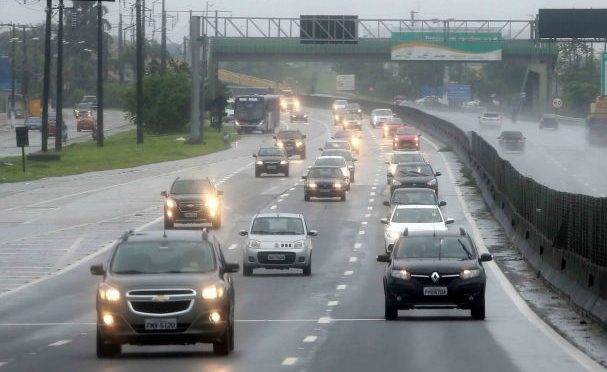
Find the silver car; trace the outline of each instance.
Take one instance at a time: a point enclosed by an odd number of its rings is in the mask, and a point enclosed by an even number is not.
[[[311,237],[318,235],[317,231],[308,229],[305,219],[302,214],[284,213],[262,213],[254,216],[249,229],[240,231],[240,236],[248,236],[244,243],[243,276],[251,276],[254,268],[279,269],[286,269],[295,268],[302,269],[304,277],[311,275],[312,242]]]

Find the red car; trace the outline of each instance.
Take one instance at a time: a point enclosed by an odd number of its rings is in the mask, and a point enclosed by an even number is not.
[[[399,118],[391,118],[384,122],[384,123],[382,131],[382,137],[385,138],[392,138],[396,130],[404,125],[403,121]]]
[[[402,126],[397,128],[394,134],[393,141],[393,150],[403,150],[420,151],[420,140],[421,134],[419,134],[415,128],[406,126]]]
[[[76,121],[77,131],[79,132],[85,130],[90,131],[94,130],[96,126],[96,122],[95,118],[90,111],[81,111],[76,117]]]

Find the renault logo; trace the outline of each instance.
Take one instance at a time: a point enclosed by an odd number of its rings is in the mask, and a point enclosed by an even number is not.
[[[165,295],[155,295],[152,299],[153,302],[156,302],[161,303],[169,301],[170,297]]]
[[[430,277],[434,283],[437,283],[439,281],[440,277],[440,276],[437,272],[433,272]]]

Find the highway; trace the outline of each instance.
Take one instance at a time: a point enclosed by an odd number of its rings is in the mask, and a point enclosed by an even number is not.
[[[104,111],[104,132],[106,136],[121,131],[127,130],[134,127],[124,118],[124,111],[111,109]],[[16,146],[15,129],[8,126],[0,129],[0,157],[13,156],[21,156],[21,149]],[[67,144],[82,142],[90,140],[92,136],[90,131],[77,132],[76,127],[76,121],[73,115],[72,109],[63,109],[63,118],[68,129],[68,135]],[[34,130],[29,130],[29,142],[30,146],[26,148],[26,153],[40,151],[41,139],[40,131]],[[53,149],[55,145],[55,138],[53,137],[48,139],[48,148]],[[25,119],[16,119],[16,125],[22,125]]]
[[[304,203],[301,176],[333,129],[330,111],[310,109],[310,124],[289,124],[307,134],[308,160],[292,160],[290,177],[253,177],[253,154],[261,143],[272,144],[271,135],[245,135],[231,149],[202,157],[123,170],[115,170],[25,183],[0,184],[0,371],[134,371],[379,371],[397,369],[401,371],[522,371],[545,372],[603,370],[536,318],[493,262],[487,264],[487,320],[471,321],[468,311],[452,310],[401,311],[399,321],[385,322],[382,281],[384,266],[375,261],[375,256],[383,251],[383,225],[378,222],[388,211],[381,203],[387,199],[385,153],[391,150],[389,140],[382,140],[380,132],[365,125],[355,180],[346,202],[313,200]],[[252,278],[234,274],[236,289],[236,351],[227,357],[214,356],[209,345],[180,346],[124,347],[120,358],[99,360],[95,356],[95,294],[98,278],[89,274],[90,263],[105,262],[108,244],[126,229],[161,229],[161,191],[167,189],[175,177],[188,175],[214,177],[224,192],[223,227],[215,232],[229,261],[242,263],[240,229],[246,228],[253,214],[262,211],[304,212],[310,228],[320,231],[314,242],[312,276],[304,277],[298,272],[259,270]],[[458,185],[460,165],[452,153],[437,151],[444,146],[437,139],[423,136],[423,150],[435,170],[443,173],[439,180],[445,216],[457,220],[451,228],[466,227],[485,251],[480,234],[462,199]]]
[[[607,193],[607,173],[599,171],[605,167],[603,161],[607,154],[607,147],[589,146],[586,139],[585,126],[580,123],[571,124],[561,123],[558,130],[540,130],[537,122],[522,120],[513,122],[507,117],[502,118],[502,129],[479,129],[478,118],[479,113],[430,110],[422,110],[448,121],[467,131],[476,131],[498,151],[501,157],[511,162],[516,169],[523,174],[555,190],[601,197],[605,197]],[[525,152],[520,154],[504,152],[499,147],[497,138],[502,130],[517,130],[522,132],[526,138]]]

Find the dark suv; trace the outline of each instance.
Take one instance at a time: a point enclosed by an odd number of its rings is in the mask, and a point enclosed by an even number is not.
[[[339,167],[333,166],[314,166],[309,169],[308,174],[301,177],[305,180],[304,187],[304,200],[309,201],[311,197],[317,197],[322,198],[331,197],[339,197],[342,202],[346,200],[346,185],[344,181],[344,176],[342,171]]]
[[[256,158],[255,167],[255,177],[260,177],[262,173],[271,174],[283,173],[287,178],[289,175],[289,160],[283,148],[275,147],[263,147],[258,150],[258,153],[252,156]]]
[[[115,356],[120,353],[123,344],[150,345],[212,343],[215,354],[227,355],[234,347],[234,286],[229,274],[239,271],[239,265],[226,262],[217,240],[208,234],[205,228],[202,234],[196,231],[151,231],[126,233],[115,246],[106,265],[98,264],[90,267],[91,274],[103,277],[98,287],[96,300],[97,324],[96,349],[98,358]]]
[[[221,220],[222,200],[223,192],[217,189],[216,185],[208,178],[200,179],[187,179],[177,178],[172,184],[169,192],[163,191],[160,194],[165,197],[164,208],[164,227],[167,229],[173,229],[175,223],[183,224],[198,223],[211,223],[213,228],[219,228],[221,225]]]
[[[398,316],[398,309],[431,308],[449,308],[470,309],[472,318],[480,320],[485,319],[485,297],[486,275],[482,263],[493,260],[489,253],[479,254],[474,242],[462,227],[459,232],[450,231],[438,232],[416,232],[410,233],[406,230],[393,246],[391,255],[385,254],[377,256],[377,261],[387,263],[383,281],[385,300],[385,320],[395,320]]]
[[[280,130],[274,138],[276,141],[276,146],[283,148],[288,156],[299,155],[301,160],[306,158],[306,145],[304,140],[306,139],[306,135],[302,134],[300,130]]]
[[[429,188],[433,190],[438,197],[438,184],[437,177],[441,175],[441,172],[434,172],[430,164],[425,162],[412,162],[410,163],[402,163],[397,165],[390,186],[391,195],[397,188]]]

